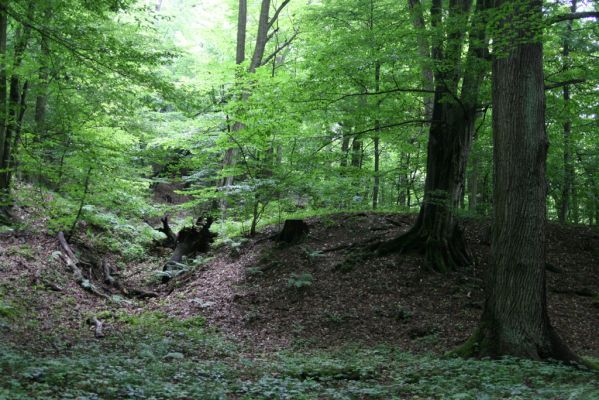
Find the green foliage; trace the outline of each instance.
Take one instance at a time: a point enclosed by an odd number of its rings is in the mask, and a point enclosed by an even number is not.
[[[34,259],[35,259],[34,251],[29,244],[24,244],[20,246],[14,246],[8,249],[7,250],[6,254],[9,255],[14,255],[22,257],[30,261]]]
[[[18,313],[16,309],[12,306],[8,304],[1,302],[0,303],[0,317],[8,318],[12,318],[18,315]]]
[[[302,274],[292,273],[287,282],[287,287],[294,288],[299,290],[308,288],[308,287],[312,286],[314,279],[312,274],[306,272],[300,273]]]
[[[506,358],[497,361],[483,360],[440,359],[429,356],[415,356],[387,347],[372,348],[350,347],[330,352],[295,353],[289,351],[265,358],[249,360],[228,348],[223,359],[223,341],[204,331],[195,322],[176,325],[178,334],[167,334],[175,331],[175,320],[161,315],[148,314],[126,320],[138,335],[119,344],[108,336],[107,341],[74,348],[69,356],[50,358],[37,356],[3,346],[0,353],[0,395],[13,399],[100,398],[222,399],[233,397],[256,400],[265,399],[390,399],[413,398],[442,399],[590,399],[598,396],[597,373],[554,364]],[[181,346],[182,342],[192,343],[187,347]],[[197,331],[203,332],[195,336],[188,336]]]

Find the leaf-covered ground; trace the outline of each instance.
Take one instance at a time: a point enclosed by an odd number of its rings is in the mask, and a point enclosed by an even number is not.
[[[413,216],[357,213],[309,218],[310,236],[294,246],[277,246],[270,238],[276,226],[252,240],[227,240],[205,260],[167,285],[160,285],[155,273],[163,262],[158,257],[136,265],[121,266],[120,279],[129,284],[159,292],[159,298],[142,301],[113,296],[111,302],[83,291],[53,252],[60,250],[56,239],[33,229],[0,235],[0,399],[413,399],[599,399],[598,373],[552,364],[508,359],[499,361],[446,359],[439,355],[467,339],[478,319],[482,300],[482,279],[489,251],[485,222],[464,220],[469,243],[477,261],[475,266],[446,276],[424,272],[419,255],[366,258],[363,245],[396,235],[413,221]],[[598,336],[599,234],[587,227],[549,227],[548,260],[555,272],[548,272],[549,307],[553,324],[579,354],[593,358],[599,355]],[[104,322],[106,337],[97,340],[87,321],[94,315]],[[119,263],[113,254],[105,254],[110,263]]]
[[[414,216],[405,215],[357,213],[308,218],[311,232],[303,242],[290,246],[279,246],[269,239],[275,228],[265,232],[257,239],[231,244],[198,270],[193,277],[171,295],[151,302],[148,307],[184,317],[200,313],[208,318],[211,324],[240,339],[268,349],[288,348],[292,346],[327,347],[349,342],[369,345],[390,344],[419,353],[433,352],[441,354],[465,341],[477,325],[483,302],[483,276],[489,256],[488,223],[471,220],[464,221],[467,237],[476,262],[474,266],[446,275],[430,273],[423,268],[423,259],[418,254],[396,255],[378,258],[365,256],[364,245],[395,236],[413,223]],[[548,262],[556,272],[548,271],[548,290],[550,318],[560,333],[578,353],[599,357],[599,337],[596,333],[599,321],[599,233],[586,227],[562,227],[553,224],[549,227]]]

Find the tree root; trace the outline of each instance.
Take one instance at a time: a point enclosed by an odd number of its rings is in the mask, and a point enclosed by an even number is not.
[[[409,231],[389,241],[376,243],[370,246],[370,250],[376,251],[377,255],[382,256],[394,253],[399,253],[401,254],[413,251],[419,252],[425,254],[425,264],[427,269],[445,274],[458,268],[472,264],[472,259],[466,247],[464,236],[460,228],[456,226],[453,233],[450,238],[442,238],[436,237],[432,234],[416,225]]]
[[[597,368],[591,363],[587,362],[576,355],[569,349],[551,326],[547,326],[547,335],[544,339],[549,343],[539,343],[531,338],[527,347],[513,349],[501,344],[501,340],[497,332],[489,328],[483,322],[481,324],[464,344],[446,353],[445,357],[476,358],[489,357],[494,359],[503,356],[525,357],[540,361],[547,360],[560,361],[578,367]]]

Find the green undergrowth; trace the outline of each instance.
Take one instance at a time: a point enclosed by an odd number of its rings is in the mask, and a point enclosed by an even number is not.
[[[433,356],[412,355],[390,347],[369,348],[348,346],[340,350],[320,351],[286,351],[277,353],[249,354],[247,349],[234,344],[207,328],[202,317],[177,319],[155,312],[136,315],[99,315],[107,322],[112,320],[115,327],[105,339],[84,341],[61,353],[34,354],[0,343],[0,399],[230,399],[496,399],[588,399],[599,398],[598,374],[561,365],[513,359],[493,360],[440,359]]]

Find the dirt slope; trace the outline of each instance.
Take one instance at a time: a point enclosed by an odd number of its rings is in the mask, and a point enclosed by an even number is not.
[[[269,349],[291,346],[332,346],[348,342],[369,344],[391,343],[416,352],[443,352],[461,343],[469,336],[479,319],[483,299],[482,276],[487,265],[490,246],[485,243],[486,223],[464,220],[467,238],[477,261],[475,265],[448,275],[429,273],[423,269],[422,258],[416,254],[362,259],[347,245],[393,236],[411,226],[414,216],[360,213],[308,219],[311,233],[302,243],[286,247],[277,246],[269,237],[273,230],[264,233],[240,247],[239,254],[227,248],[216,251],[216,257],[184,284],[164,297],[150,302],[149,307],[182,316],[205,314],[211,324],[230,335],[260,348]],[[599,232],[586,227],[564,227],[550,225],[548,237],[548,262],[562,272],[548,272],[548,291],[550,316],[555,326],[573,348],[581,354],[599,356],[599,337],[596,333],[599,325]],[[301,280],[312,281],[301,289],[292,286]]]

